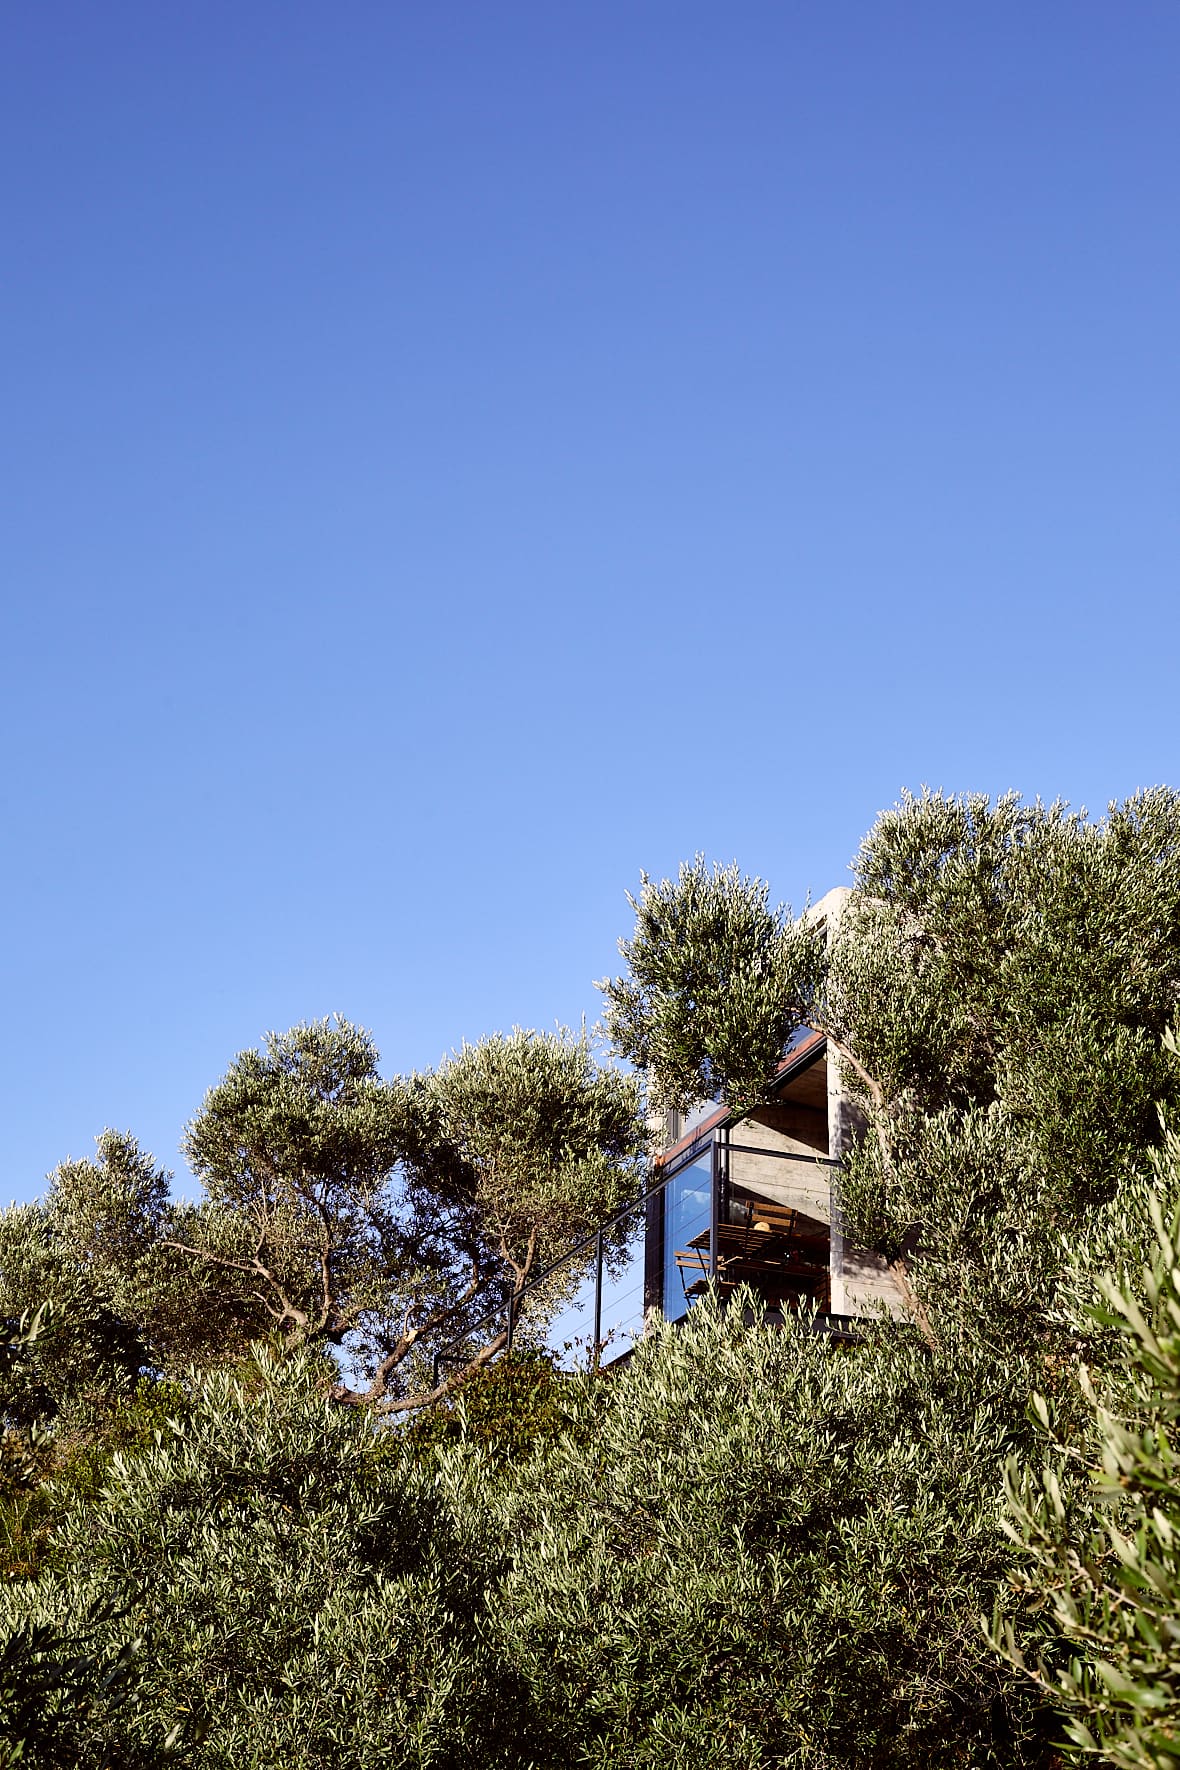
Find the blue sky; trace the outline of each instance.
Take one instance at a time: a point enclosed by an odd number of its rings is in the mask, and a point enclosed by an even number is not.
[[[5,1014],[0,1195],[25,1198],[107,1124],[131,1129],[171,1167],[184,1123],[236,1052],[271,1028],[338,1011],[372,1028],[389,1072],[435,1063],[451,1045],[498,1028],[592,1018],[641,867],[662,874],[699,849],[763,875],[795,904],[839,881],[877,810],[920,783],[1103,803],[1160,780],[1180,785],[1176,712],[1180,269],[1180,10],[1172,0],[987,4],[443,3],[43,4],[8,8],[0,40],[3,396],[0,403]]]

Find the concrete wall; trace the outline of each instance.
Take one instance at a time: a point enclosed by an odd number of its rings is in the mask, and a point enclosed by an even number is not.
[[[762,1108],[733,1127],[730,1134],[729,1176],[731,1183],[826,1224],[830,1219],[830,1170],[809,1158],[826,1154],[827,1128],[823,1115],[811,1108],[783,1104]],[[766,1155],[748,1153],[750,1149],[771,1152]]]

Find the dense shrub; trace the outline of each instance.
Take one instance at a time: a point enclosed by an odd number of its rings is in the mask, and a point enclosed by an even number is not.
[[[454,1444],[479,1445],[494,1455],[514,1462],[528,1455],[539,1445],[570,1431],[574,1424],[573,1389],[580,1380],[562,1375],[550,1356],[535,1351],[508,1355],[467,1375],[439,1405],[414,1415],[405,1432],[406,1442],[421,1452],[435,1446]]]

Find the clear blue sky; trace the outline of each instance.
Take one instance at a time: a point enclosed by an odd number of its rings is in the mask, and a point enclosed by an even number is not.
[[[1180,531],[1180,8],[1174,0],[727,4],[648,0],[466,4],[41,0],[7,8],[0,37],[2,440],[4,1036],[0,1195],[26,1197],[106,1124],[132,1129],[168,1165],[206,1087],[267,1029],[338,1010],[373,1029],[389,1072],[433,1063],[466,1035],[593,1014],[641,867],[662,874],[698,849],[760,873],[795,904],[839,881],[876,811],[919,783],[1103,803],[1161,779],[1179,785],[1176,592]]]

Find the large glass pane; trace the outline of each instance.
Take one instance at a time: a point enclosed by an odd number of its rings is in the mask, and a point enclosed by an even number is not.
[[[644,1247],[645,1205],[639,1202],[604,1233],[599,1341],[595,1344],[595,1303],[596,1263],[592,1249],[583,1252],[570,1266],[571,1282],[558,1286],[559,1300],[545,1326],[544,1342],[560,1368],[570,1370],[601,1361],[607,1364],[629,1352],[644,1328]],[[546,1300],[538,1295],[537,1304],[543,1310]]]
[[[709,1269],[709,1235],[711,1214],[712,1158],[710,1150],[676,1174],[664,1188],[664,1252],[663,1307],[665,1316],[671,1320],[680,1319],[705,1288]]]
[[[595,1286],[596,1282],[595,1267],[593,1262],[582,1274],[576,1289],[566,1298],[548,1321],[543,1344],[554,1357],[558,1367],[565,1370],[584,1369],[594,1361]]]
[[[640,1203],[613,1230],[604,1261],[601,1306],[601,1334],[600,1357],[604,1363],[609,1363],[627,1353],[643,1333],[645,1317],[645,1272],[644,1239],[646,1207]]]

